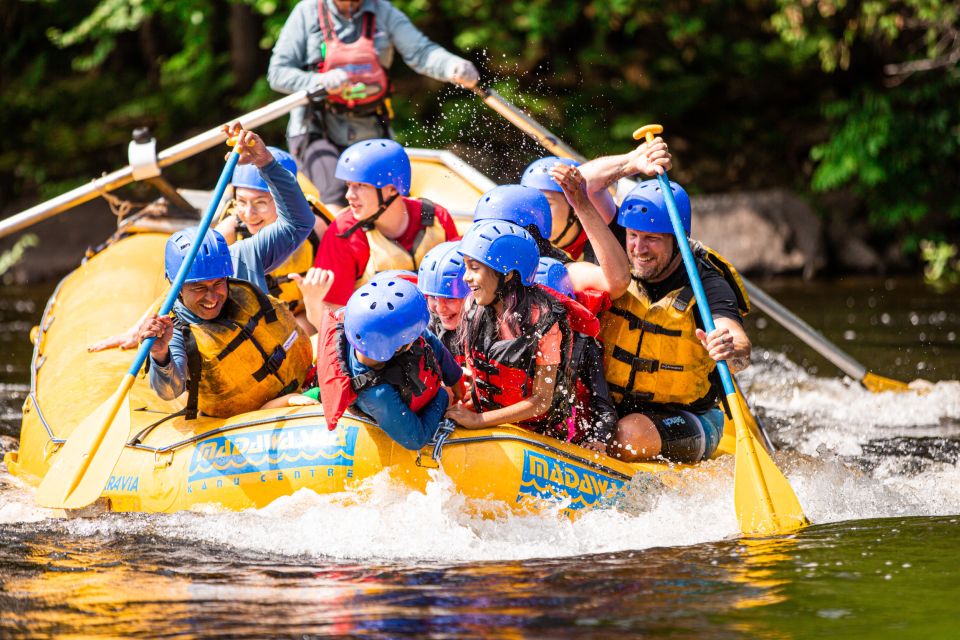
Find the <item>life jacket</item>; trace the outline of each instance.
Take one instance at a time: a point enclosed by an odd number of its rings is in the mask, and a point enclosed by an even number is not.
[[[376,274],[384,271],[397,269],[417,272],[420,264],[427,252],[438,244],[447,241],[446,231],[437,217],[434,203],[427,199],[416,199],[404,198],[404,202],[410,216],[420,215],[420,230],[417,234],[409,251],[393,240],[386,237],[374,227],[365,230],[370,252],[369,258],[364,271],[354,284],[356,289],[369,281]],[[419,206],[419,211],[414,210]]]
[[[382,384],[391,384],[397,389],[402,399],[414,412],[418,412],[430,403],[442,387],[442,375],[436,355],[421,335],[407,351],[393,356],[382,368],[369,370],[356,376],[350,374],[349,359],[349,344],[343,329],[342,312],[338,312],[338,317],[329,313],[323,324],[318,346],[317,368],[321,399],[329,431],[335,430],[341,416],[356,400],[361,391]]]
[[[575,292],[576,300],[595,316],[599,318],[601,314],[611,308],[612,302],[609,292],[591,288]]]
[[[229,278],[228,283],[228,297],[218,318],[191,325],[178,317],[174,323],[183,336],[189,372],[186,414],[189,420],[195,418],[198,410],[210,417],[228,417],[257,409],[270,400],[299,390],[312,360],[312,349],[309,339],[301,333],[292,314],[283,303],[262,293],[257,287],[245,281]]]
[[[477,312],[486,314],[479,335],[474,338],[473,344],[464,344],[467,366],[472,369],[474,377],[472,391],[475,408],[479,411],[487,411],[511,405],[531,396],[535,377],[536,357],[540,341],[555,323],[561,331],[561,362],[558,368],[556,386],[551,407],[543,414],[518,422],[518,426],[566,439],[566,419],[570,413],[571,401],[571,366],[572,338],[570,314],[567,310],[578,303],[545,287],[538,286],[535,290],[543,293],[546,297],[541,299],[540,314],[536,321],[517,337],[510,339],[501,339],[496,314],[492,307],[473,306],[465,313],[464,322],[472,322]]]
[[[389,90],[389,82],[387,74],[381,63],[375,47],[373,38],[376,30],[375,13],[365,12],[362,17],[361,35],[352,43],[344,43],[336,34],[332,18],[324,0],[318,0],[318,21],[324,40],[324,49],[322,58],[318,65],[318,72],[323,72],[339,68],[347,73],[351,85],[364,84],[368,90],[364,96],[355,99],[336,94],[328,94],[326,100],[331,103],[351,109],[383,102]]]
[[[445,329],[437,317],[431,314],[431,320],[428,328],[436,335],[461,367],[465,363],[465,358],[462,351],[462,345],[458,339],[458,332],[456,329],[452,330]]]
[[[558,247],[562,250],[573,260],[576,261],[581,259],[588,241],[588,237],[585,231],[581,229],[580,233],[569,245]]]
[[[278,267],[265,276],[269,294],[285,303],[292,313],[296,314],[304,309],[302,294],[297,284],[289,275],[295,273],[303,275],[313,266],[315,253],[319,242],[315,233],[311,232],[309,239],[301,245]]]
[[[295,314],[303,310],[303,300],[302,293],[290,274],[297,273],[303,276],[313,265],[315,256],[320,240],[315,231],[311,231],[307,240],[303,243],[279,266],[265,276],[269,295],[287,304],[288,308]],[[252,236],[246,226],[237,217],[236,228],[237,241]],[[316,210],[311,203],[311,205],[316,215]]]
[[[673,404],[700,410],[715,405],[719,390],[713,376],[715,364],[696,336],[696,300],[691,286],[687,285],[671,292],[652,303],[643,287],[634,280],[625,294],[613,302],[612,308],[601,316],[601,340],[605,343],[604,366],[612,398],[618,406],[625,398],[639,404]],[[741,314],[746,315],[750,310],[749,298],[741,279],[733,266],[716,252],[695,241],[689,241],[700,273],[712,270],[720,272],[734,291]]]

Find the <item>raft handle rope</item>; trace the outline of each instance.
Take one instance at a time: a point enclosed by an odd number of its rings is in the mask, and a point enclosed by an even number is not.
[[[526,438],[521,435],[505,434],[490,434],[492,435],[466,437],[453,439],[445,438],[444,445],[451,446],[482,442],[516,442],[537,448],[544,451],[591,468],[623,481],[629,481],[631,476],[606,466],[593,460],[565,451],[558,447]],[[197,434],[185,440],[160,447],[152,447],[128,441],[127,446],[131,448],[150,452],[163,453],[173,452],[189,445],[216,435],[249,427],[281,423],[290,421],[324,417],[323,410],[295,413],[290,415],[276,416],[226,425],[219,428]],[[368,418],[347,412],[344,415],[369,426],[378,426],[375,422]]]

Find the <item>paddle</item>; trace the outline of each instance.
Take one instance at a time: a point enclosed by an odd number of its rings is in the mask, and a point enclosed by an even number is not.
[[[755,285],[743,279],[752,302],[794,335],[867,389],[873,392],[894,391],[911,391],[909,384],[873,373],[847,353],[827,340],[824,336]]]
[[[763,448],[759,446],[744,417],[744,406],[739,401],[733,378],[726,361],[718,361],[717,365],[730,413],[736,428],[735,481],[734,503],[741,531],[748,535],[783,534],[809,524],[789,483]],[[658,181],[665,200],[675,235],[694,294],[705,331],[709,334],[716,328],[696,265],[673,195],[666,172],[658,173]],[[634,131],[633,137],[651,142],[664,128],[653,123]]]
[[[742,278],[752,302],[761,310],[835,365],[848,375],[857,380],[867,389],[874,392],[887,391],[905,391],[911,389],[906,383],[883,377],[869,371],[861,364],[828,340],[746,278]],[[498,94],[495,90],[478,86],[472,89],[486,104],[554,155],[573,159],[579,162],[585,162],[586,158],[578,153],[546,128]]]
[[[71,432],[39,486],[36,497],[37,503],[43,507],[73,509],[89,505],[99,497],[125,445],[130,429],[130,411],[128,393],[145,361],[156,338],[152,337],[142,342],[134,360],[115,393],[103,403]],[[207,210],[200,223],[197,237],[184,260],[158,313],[163,316],[170,312],[177,298],[201,245],[200,240],[205,236],[239,159],[239,154],[235,149],[229,155]]]

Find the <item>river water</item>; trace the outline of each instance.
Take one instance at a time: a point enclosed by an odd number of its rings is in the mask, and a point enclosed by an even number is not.
[[[439,473],[424,494],[407,492],[383,474],[366,483],[363,503],[346,505],[341,497],[300,492],[260,510],[237,513],[117,514],[63,521],[32,505],[32,492],[0,466],[0,637],[314,637],[329,636],[424,637],[620,637],[628,635],[710,638],[956,638],[960,576],[960,300],[906,280],[850,279],[829,283],[770,282],[765,288],[877,373],[904,380],[930,379],[926,394],[869,394],[757,312],[749,321],[756,362],[740,381],[781,451],[776,456],[814,525],[794,536],[756,541],[738,539],[732,504],[733,460],[717,460],[617,509],[597,510],[572,522],[558,513],[483,520]],[[16,448],[21,404],[28,389],[29,329],[38,319],[51,288],[6,288],[0,296],[0,431],[3,449]]]

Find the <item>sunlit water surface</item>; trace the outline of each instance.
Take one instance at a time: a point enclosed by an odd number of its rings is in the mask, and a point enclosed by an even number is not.
[[[618,509],[589,512],[574,522],[557,513],[485,519],[438,473],[425,494],[408,492],[384,473],[363,485],[361,502],[302,491],[260,510],[237,513],[113,514],[64,521],[33,505],[32,492],[0,467],[0,636],[303,637],[328,636],[618,636],[627,633],[685,638],[954,637],[960,586],[960,382],[960,345],[956,338],[960,308],[956,296],[938,296],[909,281],[858,280],[818,286],[784,283],[769,290],[876,372],[907,381],[922,376],[934,382],[925,394],[869,394],[758,314],[750,322],[756,363],[740,380],[781,451],[776,456],[814,525],[794,537],[757,541],[738,540],[732,502],[733,460],[717,460],[653,490],[647,483],[632,487]],[[7,288],[0,297],[0,430],[5,448],[16,448],[21,403],[28,389],[29,329],[37,320],[49,290]]]

